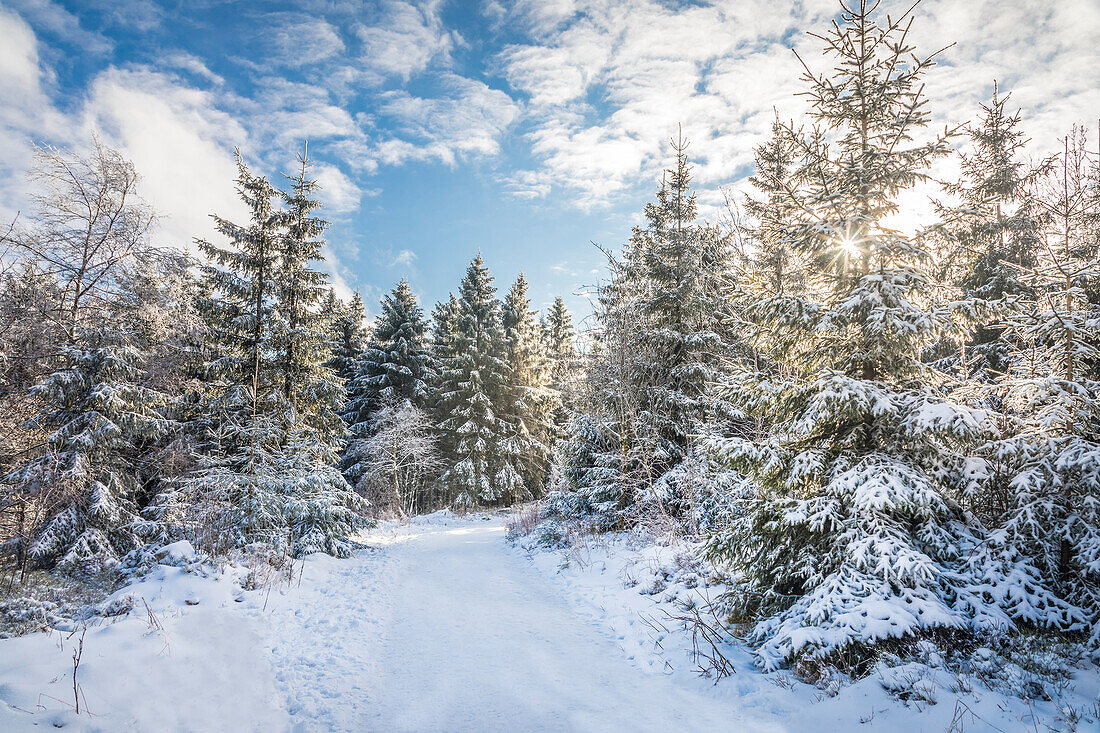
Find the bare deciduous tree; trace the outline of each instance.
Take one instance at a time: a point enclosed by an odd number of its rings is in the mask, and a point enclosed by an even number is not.
[[[37,149],[30,179],[37,191],[33,198],[35,210],[28,228],[13,235],[16,254],[36,261],[54,277],[61,287],[63,296],[56,316],[71,339],[75,338],[84,316],[111,300],[117,280],[125,266],[139,260],[149,261],[162,255],[163,251],[151,243],[147,235],[156,218],[152,208],[136,193],[140,178],[133,165],[118,151],[93,138],[91,150],[86,156],[45,146]]]
[[[392,508],[401,515],[413,514],[423,507],[427,482],[443,466],[428,413],[407,401],[385,397],[380,407],[372,416],[370,437],[352,443],[348,450],[356,454],[366,470],[357,489],[367,495],[378,510]]]

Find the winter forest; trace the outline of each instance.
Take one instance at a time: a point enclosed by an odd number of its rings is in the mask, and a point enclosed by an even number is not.
[[[235,150],[235,198],[208,212],[217,232],[177,248],[159,236],[163,215],[144,194],[145,171],[96,130],[74,146],[35,145],[24,185],[31,200],[0,231],[0,728],[64,727],[79,730],[694,730],[1079,731],[1100,729],[1100,135],[1094,108],[1050,138],[1032,139],[1028,109],[1000,82],[962,125],[941,118],[925,77],[959,48],[920,48],[911,37],[926,20],[922,4],[846,0],[807,33],[817,55],[798,53],[797,116],[775,114],[743,187],[725,189],[719,208],[698,182],[696,156],[721,140],[693,136],[690,114],[662,140],[662,171],[625,241],[588,246],[602,262],[585,294],[590,312],[568,309],[564,291],[539,308],[531,269],[501,282],[491,257],[473,248],[441,300],[425,303],[415,282],[403,277],[376,302],[337,287],[325,266],[330,227],[320,166],[298,132],[275,169]]]

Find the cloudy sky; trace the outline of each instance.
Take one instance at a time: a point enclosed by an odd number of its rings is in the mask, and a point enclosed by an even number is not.
[[[455,287],[468,261],[480,248],[502,286],[525,269],[537,307],[561,293],[576,310],[587,310],[580,292],[599,277],[602,256],[591,242],[614,248],[624,241],[668,156],[667,141],[681,123],[691,145],[704,210],[715,217],[724,187],[741,187],[773,114],[800,115],[797,50],[816,70],[828,67],[808,30],[823,30],[838,9],[833,0],[448,0],[258,2],[95,0],[0,0],[0,216],[27,207],[25,173],[34,143],[80,148],[95,133],[130,156],[144,177],[144,194],[164,215],[158,237],[185,247],[194,236],[212,236],[208,213],[234,215],[232,150],[238,146],[252,166],[274,178],[288,169],[306,139],[324,189],[331,275],[341,293],[359,288],[369,307],[399,278],[407,275],[428,306]],[[970,119],[997,79],[1023,112],[1034,152],[1048,151],[1074,122],[1095,129],[1100,110],[1100,0],[925,0],[917,10],[912,38],[927,53],[952,43],[928,81],[936,124],[956,124]],[[884,1],[884,10],[897,14],[911,3]]]

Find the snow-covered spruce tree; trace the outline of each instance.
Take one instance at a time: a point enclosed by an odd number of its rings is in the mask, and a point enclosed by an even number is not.
[[[708,433],[735,417],[724,401],[715,399],[709,387],[723,376],[726,364],[738,351],[729,327],[731,313],[725,289],[730,273],[733,253],[730,239],[714,226],[696,224],[695,192],[691,189],[691,168],[687,155],[688,143],[681,137],[672,143],[676,165],[667,171],[667,184],[658,193],[657,202],[647,205],[648,230],[637,230],[645,287],[640,306],[651,331],[643,334],[652,363],[652,381],[643,400],[643,420],[651,422],[644,433],[659,437],[657,465],[661,473],[686,458],[697,435]]]
[[[334,356],[338,340],[338,323],[346,305],[337,295],[333,287],[328,287],[321,299],[317,309],[321,326]]]
[[[374,414],[386,399],[411,402],[414,407],[424,408],[428,406],[432,361],[426,342],[427,325],[421,308],[407,280],[402,279],[390,294],[383,296],[371,339],[356,362],[355,371],[348,385],[348,395],[343,416],[352,436],[352,443],[370,438]],[[366,470],[359,459],[363,454],[361,448],[349,444],[343,463],[343,470],[350,484],[358,485]]]
[[[312,214],[321,204],[313,197],[319,184],[309,176],[310,162],[304,153],[298,157],[300,170],[289,178],[291,189],[282,193],[286,211],[282,212],[279,263],[275,303],[278,316],[273,343],[279,352],[278,367],[281,372],[283,396],[288,404],[286,435],[277,456],[281,464],[284,521],[287,526],[290,551],[295,555],[322,552],[343,557],[351,552],[346,536],[363,522],[355,511],[365,507],[336,466],[348,432],[340,415],[345,399],[345,388],[329,364],[332,342],[326,335],[324,319],[316,310],[325,293],[326,276],[311,268],[311,263],[323,260],[321,237],[328,223]]]
[[[206,422],[202,443],[208,447],[217,432],[220,452],[231,454],[233,449],[223,443],[228,437],[218,430],[220,423],[228,421],[243,426],[249,425],[253,417],[283,408],[275,359],[274,337],[276,276],[279,260],[280,214],[275,205],[276,191],[264,177],[252,174],[237,151],[237,190],[250,215],[249,223],[241,225],[213,214],[217,230],[229,240],[229,247],[219,247],[205,240],[195,241],[208,263],[202,266],[204,297],[196,302],[208,328],[211,354],[206,366],[207,382],[202,411],[213,418]]]
[[[654,479],[646,443],[638,434],[642,380],[646,378],[639,335],[647,329],[638,296],[641,282],[630,243],[622,257],[607,256],[612,278],[597,290],[593,344],[585,359],[583,384],[577,410],[567,425],[568,437],[562,446],[563,474],[570,492],[551,497],[551,510],[562,513],[593,516],[602,528],[609,529],[623,522],[623,511],[632,505],[636,494]]]
[[[982,630],[1011,628],[1017,620],[1058,626],[1072,621],[1072,612],[1040,584],[1017,585],[1006,566],[973,568],[967,559],[985,538],[950,498],[971,480],[968,448],[988,433],[981,414],[941,397],[932,374],[919,359],[924,349],[954,327],[953,310],[936,304],[928,254],[884,221],[897,210],[897,194],[925,178],[930,162],[949,151],[945,134],[921,143],[913,140],[929,123],[921,79],[934,60],[915,56],[908,40],[909,14],[880,23],[873,5],[843,5],[840,21],[823,36],[826,55],[835,60],[832,77],[805,72],[812,127],[808,134],[790,125],[782,131],[800,162],[783,216],[815,286],[799,299],[786,295],[757,303],[751,329],[755,341],[768,341],[788,373],[742,373],[725,390],[734,404],[764,424],[760,439],[727,438],[709,441],[716,455],[757,483],[758,490],[739,501],[734,520],[707,541],[709,557],[744,571],[744,581],[731,597],[745,617],[758,620],[751,634],[761,666],[772,669],[803,657],[819,657],[883,640],[920,634],[939,628]]]
[[[509,503],[530,495],[509,447],[517,428],[507,421],[504,399],[511,377],[506,354],[506,339],[501,319],[501,308],[488,270],[479,254],[471,263],[461,285],[454,312],[449,314],[437,384],[438,408],[441,414],[442,448],[446,469],[440,480],[445,494],[458,506],[496,505]]]
[[[1034,264],[1039,242],[1039,213],[1033,192],[1036,180],[1050,166],[1047,160],[1032,168],[1019,159],[1027,140],[1019,129],[1020,113],[1009,114],[1007,107],[1009,96],[999,97],[996,85],[991,102],[982,105],[981,121],[966,128],[970,151],[960,153],[962,179],[945,187],[954,200],[951,204],[937,201],[937,216],[942,222],[931,231],[935,241],[944,250],[941,255],[949,281],[961,289],[964,299],[982,302],[987,308],[1001,313],[1012,300],[1031,299],[1034,294],[1024,275]],[[1007,357],[1012,348],[996,320],[983,319],[951,357],[963,379],[976,378],[986,382],[1008,371]]]
[[[1039,569],[1041,581],[1055,588],[1061,597],[1083,610],[1092,630],[1092,647],[1100,654],[1100,372],[1100,301],[1094,288],[1100,277],[1100,162],[1086,152],[1084,132],[1075,128],[1038,188],[1038,204],[1044,214],[1035,266],[1029,271],[1028,284],[1037,294],[1036,300],[1018,309],[1009,322],[1010,342],[1016,345],[1010,377],[1003,384],[1005,407],[1017,421],[1017,434],[992,446],[990,463],[998,469],[995,475],[1009,474],[997,540],[1005,552],[1019,552]]]
[[[746,198],[746,211],[755,223],[751,232],[755,248],[742,288],[751,298],[763,294],[803,296],[808,286],[803,255],[795,249],[795,233],[788,229],[795,218],[791,207],[798,205],[791,197],[791,188],[797,185],[793,179],[800,161],[783,124],[778,119],[772,123],[772,134],[768,141],[755,149],[756,170],[749,180],[759,195]]]
[[[555,437],[560,437],[560,431],[567,418],[567,409],[565,398],[574,380],[574,373],[577,367],[577,357],[571,313],[567,310],[563,299],[558,295],[540,321],[544,350],[549,363],[549,380],[551,389],[558,393],[559,399],[554,416]]]
[[[283,195],[288,209],[275,208],[276,190],[262,177],[253,175],[239,158],[238,191],[252,213],[249,225],[238,225],[216,216],[217,228],[232,241],[228,249],[200,242],[201,249],[215,263],[204,268],[210,297],[201,304],[217,347],[207,367],[214,380],[209,383],[206,409],[215,416],[203,442],[199,473],[164,500],[160,513],[167,522],[204,531],[216,526],[211,544],[220,549],[260,542],[295,553],[321,550],[344,555],[348,550],[345,534],[358,521],[354,512],[362,503],[335,468],[337,451],[344,427],[337,413],[344,391],[324,364],[329,354],[314,305],[323,297],[323,278],[308,266],[320,257],[322,222],[309,214],[317,207],[310,196],[315,187],[304,160],[299,175],[291,178],[292,190]]]
[[[346,304],[340,303],[333,318],[330,329],[332,340],[332,357],[327,364],[335,373],[338,379],[346,388],[357,371],[357,363],[365,347],[365,330],[363,325],[365,314],[365,308],[359,293],[355,292],[351,301]]]
[[[675,491],[663,497],[653,492],[658,478],[686,457],[695,438],[732,417],[725,403],[714,398],[709,386],[720,377],[735,348],[729,329],[729,303],[723,291],[732,258],[731,240],[715,227],[698,223],[685,140],[672,141],[676,164],[665,173],[654,202],[645,206],[646,226],[636,228],[621,258],[611,258],[612,280],[600,293],[597,316],[601,323],[589,372],[592,405],[587,410],[596,421],[576,436],[615,446],[615,456],[596,446],[576,446],[568,452],[575,459],[596,458],[596,466],[567,466],[567,477],[601,476],[598,502],[606,504],[614,493],[624,508],[641,499],[654,501],[663,514],[678,511],[666,503],[691,499]],[[615,492],[609,482],[619,484]]]
[[[62,349],[65,365],[33,389],[47,409],[40,419],[55,428],[46,438],[46,451],[8,477],[6,481],[27,487],[27,494],[56,508],[28,552],[31,559],[40,565],[55,565],[71,572],[94,573],[115,566],[121,557],[142,543],[134,528],[138,519],[136,499],[145,476],[140,461],[144,445],[159,439],[167,425],[156,409],[164,403],[164,394],[141,384],[144,355],[133,347],[130,334],[107,319],[97,328],[77,330],[77,342]]]
[[[558,397],[549,386],[549,368],[541,336],[539,324],[530,308],[527,282],[522,272],[513,284],[503,303],[502,317],[507,345],[506,354],[510,375],[505,394],[502,416],[515,431],[508,448],[513,454],[509,462],[520,467],[524,485],[536,496],[542,493],[546,483],[549,467],[552,412]]]
[[[325,324],[317,308],[325,293],[327,276],[311,267],[312,263],[322,260],[323,233],[328,223],[313,215],[321,203],[313,197],[319,184],[309,176],[310,161],[303,155],[298,155],[299,171],[288,179],[292,188],[281,194],[286,208],[280,214],[281,236],[277,239],[279,253],[275,294],[276,315],[272,344],[278,353],[277,368],[281,376],[283,396],[290,408],[288,431],[307,429],[322,443],[334,450],[341,447],[347,431],[339,415],[346,393],[336,374],[328,366],[330,342],[324,331]]]
[[[565,450],[569,433],[568,425],[571,416],[577,409],[577,394],[580,382],[578,375],[580,364],[574,340],[574,332],[571,315],[566,308],[563,299],[558,295],[540,321],[540,325],[544,352],[548,361],[548,381],[553,399],[549,420],[550,473],[546,482],[548,488],[563,486],[563,467],[566,462]]]

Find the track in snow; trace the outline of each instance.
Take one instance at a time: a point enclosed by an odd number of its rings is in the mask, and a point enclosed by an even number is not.
[[[285,695],[292,724],[299,730],[432,731],[587,731],[760,730],[760,725],[747,726],[731,705],[634,665],[600,627],[576,614],[562,595],[506,544],[501,520],[468,519],[435,524],[423,522],[374,534],[366,539],[373,547],[350,560],[315,559],[307,563],[303,584],[281,596],[267,612],[276,682]]]

